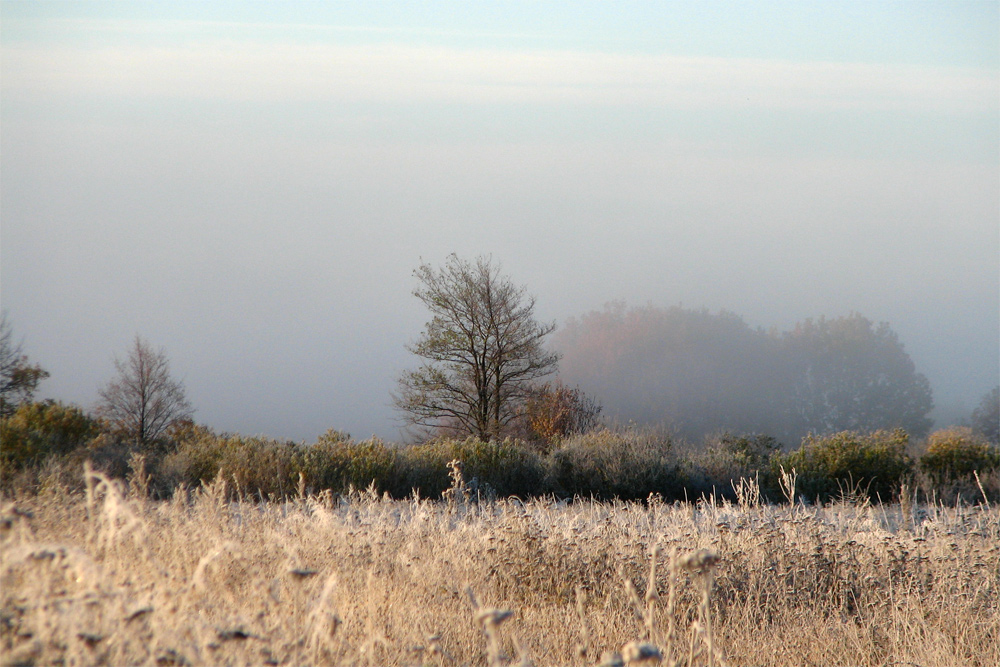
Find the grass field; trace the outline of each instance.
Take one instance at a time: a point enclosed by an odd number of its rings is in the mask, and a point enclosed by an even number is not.
[[[874,506],[848,502],[820,507],[759,505],[748,492],[742,504],[704,501],[692,504],[522,501],[393,501],[362,492],[347,497],[311,496],[284,503],[233,502],[221,481],[165,502],[152,502],[95,473],[83,495],[52,494],[3,500],[0,644],[3,665],[578,665],[655,663],[657,652],[666,665],[819,665],[952,667],[1000,665],[1000,508],[981,506]]]

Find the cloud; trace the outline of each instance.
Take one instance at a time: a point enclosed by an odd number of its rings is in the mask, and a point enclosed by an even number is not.
[[[238,101],[511,104],[554,104],[655,107],[690,109],[723,108],[766,108],[821,111],[840,110],[892,111],[897,110],[955,113],[996,113],[1000,96],[1000,81],[993,71],[915,66],[601,53],[579,51],[476,49],[396,44],[356,45],[224,40],[210,40],[169,46],[132,44],[99,47],[12,42],[3,48],[3,92],[8,95],[86,95]]]

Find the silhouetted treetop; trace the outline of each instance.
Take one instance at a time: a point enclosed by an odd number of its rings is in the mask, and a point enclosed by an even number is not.
[[[0,417],[11,416],[20,405],[31,402],[41,380],[49,377],[49,373],[36,364],[31,364],[22,349],[22,344],[14,340],[12,326],[4,310],[0,315]]]
[[[514,284],[491,258],[481,256],[471,263],[452,254],[441,269],[424,263],[414,273],[420,284],[413,294],[429,309],[432,316],[420,338],[408,349],[423,360],[421,366],[400,376],[394,402],[409,424],[430,428],[448,427],[483,439],[500,438],[509,424],[518,417],[535,381],[555,371],[559,356],[542,348],[543,339],[555,329],[555,324],[539,323],[534,316],[535,299],[527,294],[525,287]]]

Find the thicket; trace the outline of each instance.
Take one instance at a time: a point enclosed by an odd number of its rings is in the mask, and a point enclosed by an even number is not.
[[[21,404],[10,416],[0,419],[0,464],[3,470],[18,469],[38,464],[50,456],[70,453],[84,443],[88,442],[99,433],[98,424],[77,407],[51,401]]]
[[[838,499],[884,501],[897,499],[903,487],[923,492],[926,498],[1000,499],[1000,449],[965,428],[940,431],[928,437],[926,452],[916,458],[907,453],[911,444],[905,431],[843,432],[805,438],[798,449],[786,452],[774,438],[765,435],[721,433],[695,447],[658,431],[633,427],[616,429],[602,428],[555,439],[546,448],[514,439],[496,440],[441,438],[408,447],[375,439],[356,441],[343,432],[329,431],[312,444],[214,432],[187,422],[140,450],[76,408],[52,402],[27,404],[0,421],[0,478],[5,493],[37,491],[54,486],[72,490],[82,488],[81,464],[89,459],[96,469],[115,477],[133,479],[155,497],[168,498],[181,486],[191,489],[222,478],[231,496],[275,501],[306,493],[344,494],[363,489],[395,497],[441,498],[457,484],[452,461],[461,464],[462,492],[471,497],[539,497],[645,500],[654,497],[668,502],[712,496],[737,500],[740,479],[755,479],[763,501],[782,502],[791,495],[806,502],[827,502]]]
[[[807,436],[798,450],[775,457],[773,463],[781,469],[797,471],[797,491],[809,499],[823,502],[839,498],[876,498],[888,501],[897,496],[903,483],[914,473],[913,461],[906,451],[909,435],[902,428],[891,431],[876,431],[867,434],[847,431],[821,437],[813,435]]]
[[[919,468],[944,500],[953,500],[959,497],[975,497],[984,478],[991,479],[1000,468],[1000,446],[992,444],[969,427],[954,427],[935,432],[929,436],[926,451],[919,461]]]

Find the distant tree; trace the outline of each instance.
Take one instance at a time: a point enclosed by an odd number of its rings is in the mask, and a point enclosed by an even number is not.
[[[39,384],[44,378],[49,377],[49,373],[37,365],[29,364],[27,356],[23,354],[21,343],[14,341],[12,327],[5,311],[0,313],[0,418],[12,415],[20,405],[30,402]]]
[[[915,371],[914,364],[888,324],[875,325],[860,315],[800,323],[793,331],[782,334],[749,327],[738,314],[681,308],[627,307],[619,302],[569,321],[554,339],[554,347],[563,353],[560,377],[592,394],[605,405],[612,418],[648,424],[664,424],[693,442],[720,432],[767,434],[786,444],[795,444],[810,432],[824,434],[846,430],[867,431],[903,427],[916,438],[928,433],[932,400],[928,379]]]
[[[539,323],[534,316],[535,299],[500,273],[500,267],[489,258],[480,257],[474,262],[465,261],[452,254],[440,270],[425,263],[414,272],[421,286],[413,292],[430,310],[432,317],[418,341],[407,349],[425,361],[418,369],[405,372],[400,376],[394,402],[411,425],[435,428],[448,425],[484,440],[501,437],[507,426],[518,416],[531,388],[537,380],[556,371],[559,356],[543,349],[542,343],[556,325]]]
[[[114,358],[117,375],[100,390],[100,403],[97,410],[98,416],[108,421],[115,431],[141,448],[148,446],[172,427],[191,417],[192,410],[185,397],[183,385],[170,376],[169,363],[164,349],[156,350],[137,335],[125,361]]]
[[[1000,443],[1000,385],[984,395],[979,405],[973,412],[971,417],[972,429],[978,435],[995,444]]]
[[[882,429],[904,428],[911,437],[923,437],[929,430],[933,422],[927,416],[933,406],[932,392],[927,378],[916,371],[914,364],[895,333],[887,323],[874,324],[860,314],[832,319],[807,320],[785,335],[782,362],[787,369],[790,393],[786,409],[792,431],[799,435],[809,432],[826,434],[843,431],[867,432]]]
[[[777,426],[776,393],[782,386],[775,378],[778,340],[774,335],[749,327],[743,319],[731,312],[657,306],[627,307],[623,302],[616,302],[569,321],[555,338],[554,347],[564,354],[560,374],[565,381],[577,385],[603,403],[611,418],[639,423],[668,425],[673,431],[694,441],[718,431],[771,433]]]

